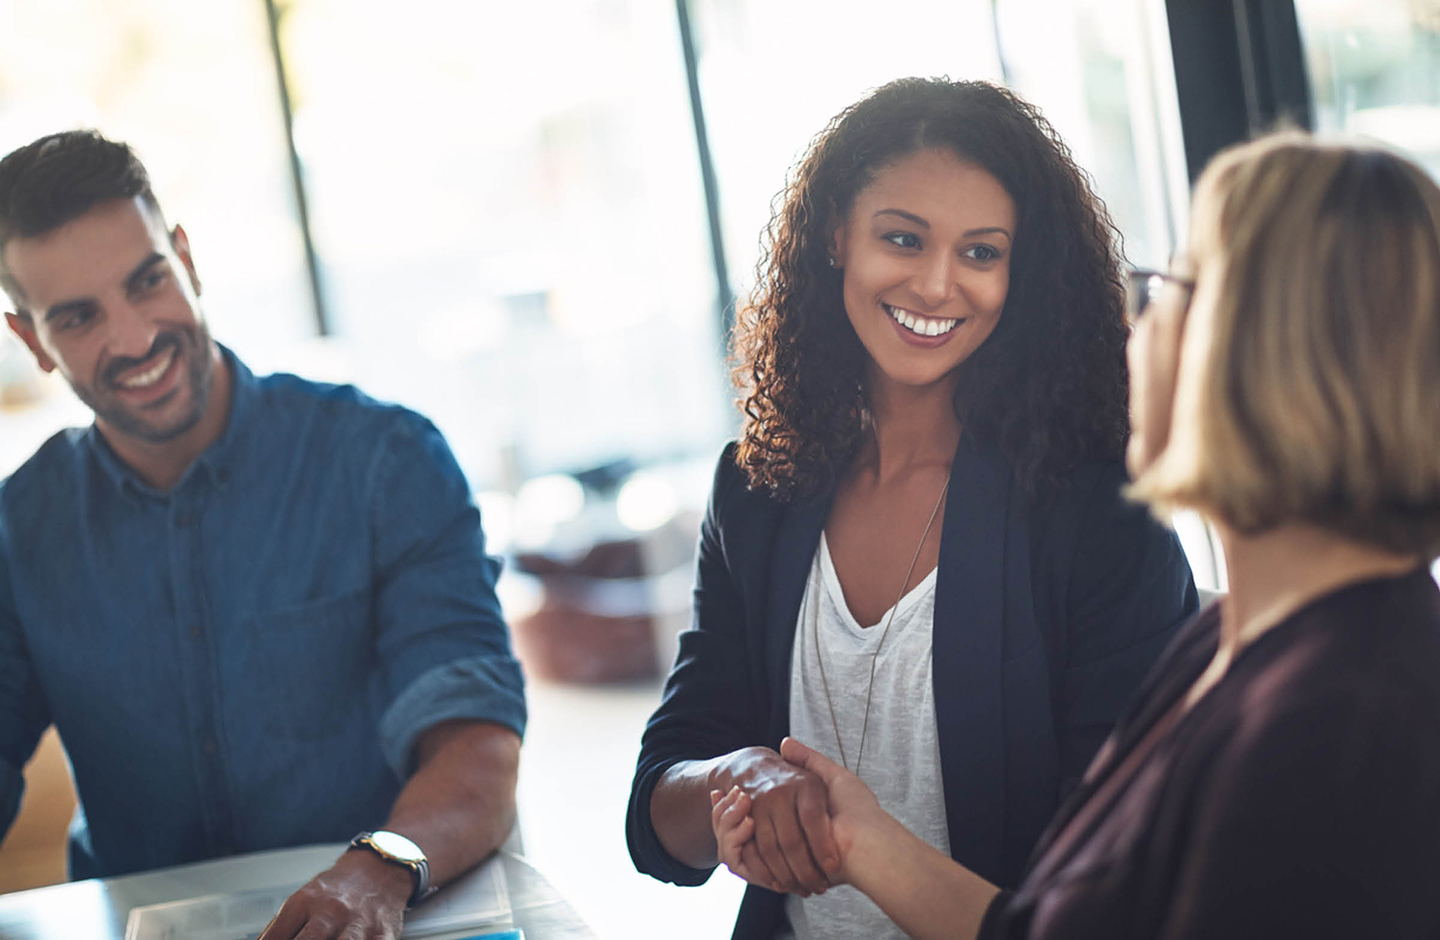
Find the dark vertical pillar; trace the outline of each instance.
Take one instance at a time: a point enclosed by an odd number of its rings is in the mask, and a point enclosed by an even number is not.
[[[707,133],[698,75],[698,62],[687,0],[676,0],[677,17],[684,58],[695,134],[707,212],[713,265],[717,284],[717,300],[722,343],[722,348],[727,348],[734,323],[735,301],[730,284],[726,260],[717,181]]]
[[[1306,129],[1311,126],[1311,101],[1298,23],[1292,0],[1167,0],[1166,5],[1188,168],[1193,182],[1212,155],[1225,147],[1267,131],[1282,122]]]
[[[1304,128],[1311,128],[1311,100],[1303,47],[1293,0],[1232,0],[1239,46],[1248,53],[1242,60],[1248,107],[1256,131],[1263,131],[1282,121]]]
[[[279,35],[281,13],[274,0],[265,0],[273,60],[275,68],[297,214],[301,231],[317,331],[320,336],[330,335],[331,327],[319,274],[318,260],[311,229],[306,192],[301,163],[294,139],[292,102]]]

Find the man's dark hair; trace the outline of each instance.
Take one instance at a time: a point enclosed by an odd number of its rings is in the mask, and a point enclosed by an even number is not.
[[[22,293],[4,261],[4,249],[12,239],[34,237],[45,234],[81,216],[103,202],[140,196],[158,216],[159,206],[151,188],[148,173],[132,149],[125,144],[108,140],[93,130],[71,130],[48,135],[15,150],[0,160],[0,284],[19,309],[24,307]]]

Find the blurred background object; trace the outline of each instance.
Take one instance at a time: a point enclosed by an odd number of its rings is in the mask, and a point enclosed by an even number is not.
[[[696,507],[704,504],[711,468],[708,461],[699,460],[636,470],[629,461],[619,461],[577,474],[541,477],[525,482],[517,499],[516,516],[530,520],[516,538],[515,571],[539,582],[526,604],[512,589],[504,601],[518,652],[530,677],[554,681],[609,682],[658,679],[675,656],[674,638],[689,619],[692,554],[700,520]]]
[[[67,760],[55,729],[51,727],[45,732],[34,756],[26,768],[26,789],[24,810],[0,843],[0,893],[44,886],[65,880],[68,826],[77,802]]]

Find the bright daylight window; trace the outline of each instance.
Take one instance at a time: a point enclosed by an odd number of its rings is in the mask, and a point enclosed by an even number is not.
[[[989,0],[907,0],[886,5],[883,14],[871,0],[834,0],[818,6],[808,0],[692,0],[702,95],[719,182],[724,237],[734,291],[742,298],[753,284],[761,231],[768,221],[772,198],[783,188],[787,171],[834,115],[879,85],[904,76],[932,76],[999,81],[1001,77],[995,46]]]
[[[415,406],[440,424],[478,488],[509,488],[537,474],[579,470],[623,457],[645,460],[715,452],[729,420],[721,366],[716,288],[706,237],[705,209],[673,6],[636,0],[457,5],[447,0],[410,0],[404,16],[393,16],[393,4],[339,0],[296,0],[288,5],[279,31],[290,75],[296,138],[310,196],[313,229],[335,333],[354,378],[373,394]]]
[[[1077,163],[1088,172],[1123,236],[1126,258],[1134,264],[1164,268],[1187,219],[1188,184],[1161,5],[1140,0],[998,0],[997,9],[999,39],[1010,84],[1042,109],[1075,155]]]
[[[1295,0],[1315,106],[1316,128],[1321,131],[1348,131],[1380,139],[1404,150],[1440,178],[1440,4],[1432,0],[1368,0],[1362,4],[1340,0]]]

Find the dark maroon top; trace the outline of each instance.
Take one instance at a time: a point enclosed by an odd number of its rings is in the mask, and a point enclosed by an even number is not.
[[[1148,734],[1202,673],[1217,649],[1220,607],[1212,604],[1178,635],[1117,725],[1112,748],[1051,823],[1018,891],[1000,895],[987,913],[982,940],[1105,940],[1403,938],[1440,938],[1440,593],[1424,568],[1404,577],[1365,582],[1320,598],[1264,634],[1241,652],[1224,678],[1167,730]],[[1099,811],[1079,812],[1091,798],[1101,800]]]

